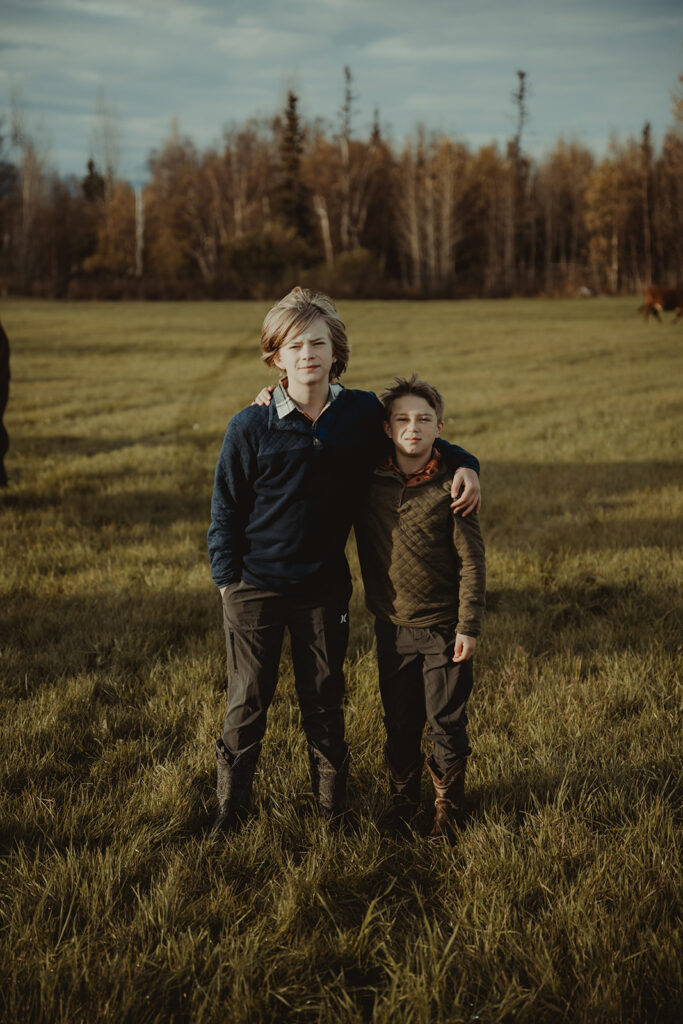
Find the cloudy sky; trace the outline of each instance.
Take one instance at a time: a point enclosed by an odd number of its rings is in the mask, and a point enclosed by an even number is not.
[[[277,112],[291,87],[299,94],[303,116],[336,123],[343,90],[343,67],[349,64],[354,80],[356,134],[367,134],[376,107],[383,127],[397,144],[421,121],[428,129],[447,132],[474,147],[510,136],[514,122],[511,100],[518,68],[527,71],[530,88],[526,148],[539,156],[560,136],[579,140],[602,154],[612,132],[621,138],[638,134],[649,119],[657,142],[671,123],[670,93],[683,69],[683,5],[680,0],[250,0],[0,0],[0,109],[6,130],[11,107],[21,110],[25,123],[47,149],[49,161],[63,173],[81,173],[93,144],[98,100],[115,113],[121,136],[120,174],[133,180],[144,180],[146,156],[167,137],[172,117],[200,148],[220,141],[224,126]]]

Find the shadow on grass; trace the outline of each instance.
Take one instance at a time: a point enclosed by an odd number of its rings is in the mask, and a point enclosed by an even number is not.
[[[77,456],[94,457],[101,454],[117,452],[137,446],[141,446],[149,448],[182,447],[189,445],[203,450],[215,446],[217,456],[222,438],[212,432],[202,432],[198,430],[168,430],[142,435],[138,437],[114,438],[106,438],[95,436],[57,435],[46,437],[34,437],[26,436],[18,439],[15,446],[17,450],[33,457],[46,458]]]
[[[582,553],[649,547],[675,549],[680,542],[680,523],[675,515],[647,514],[658,491],[683,486],[683,462],[655,462],[526,464],[508,462],[487,464],[482,471],[484,502],[482,521],[485,536],[503,550],[525,550],[546,558],[571,552]]]
[[[187,494],[156,489],[130,491],[125,493],[108,495],[103,499],[93,502],[85,496],[71,495],[66,497],[63,507],[65,517],[76,520],[85,527],[152,525],[156,527],[172,526],[179,521],[200,524],[207,530],[210,522],[210,494]]]
[[[547,463],[516,461],[499,462],[494,460],[484,464],[481,474],[484,498],[489,488],[493,493],[501,491],[505,497],[525,500],[548,497],[557,500],[564,490],[568,499],[590,495],[592,499],[614,497],[633,491],[643,492],[643,508],[647,507],[650,492],[660,487],[683,484],[683,462],[677,460],[606,462],[565,462]]]
[[[656,760],[636,766],[625,760],[606,766],[587,765],[585,770],[571,769],[560,763],[556,769],[536,767],[502,779],[494,785],[486,785],[471,789],[468,794],[468,824],[473,824],[485,814],[504,815],[509,826],[511,816],[516,832],[522,827],[530,814],[538,813],[538,809],[552,805],[575,821],[591,821],[593,831],[601,832],[648,815],[650,809],[665,801],[678,817],[683,792],[683,784],[671,760]],[[603,801],[607,805],[616,793],[627,812],[605,809],[603,816],[587,815],[585,806],[596,797],[608,798]]]
[[[9,660],[5,694],[22,697],[68,676],[105,669],[124,678],[143,676],[155,661],[194,642],[222,647],[219,605],[207,571],[205,588],[174,587],[161,590],[145,587],[145,565],[141,565],[139,580],[123,591],[74,594],[53,594],[43,600],[26,589],[13,591],[0,622],[0,642]],[[508,637],[532,655],[574,652],[601,654],[641,649],[655,634],[666,648],[683,619],[683,601],[679,590],[670,585],[647,590],[635,583],[602,584],[590,579],[574,584],[559,583],[544,573],[535,587],[494,587],[488,592],[486,629],[492,651],[498,637]],[[142,521],[158,528],[180,522],[201,525],[202,532],[209,519],[204,498],[154,491],[86,501],[77,518],[84,530],[93,530],[93,562],[126,541],[115,531],[105,533],[100,529],[109,524],[130,525]],[[355,629],[348,656],[353,659],[365,653],[368,636]],[[66,503],[65,515],[70,518],[77,512]]]
[[[609,654],[616,651],[637,650],[650,643],[654,633],[667,647],[666,634],[674,634],[683,622],[683,598],[679,589],[672,584],[655,591],[647,591],[634,582],[621,585],[603,584],[587,581],[584,585],[548,584],[541,580],[537,588],[495,588],[487,592],[487,634],[494,640],[497,629],[504,628],[514,636],[516,642],[531,654],[564,652],[572,648],[576,651]]]
[[[206,589],[175,587],[159,591],[139,585],[125,591],[77,595],[57,594],[40,601],[28,593],[14,594],[14,607],[0,620],[0,639],[9,667],[3,693],[5,697],[28,697],[42,688],[81,674],[100,674],[121,684],[146,678],[155,665],[183,652],[189,646],[223,646],[220,631],[220,604],[208,577]],[[225,685],[222,678],[215,686]]]
[[[0,621],[0,641],[8,664],[3,694],[14,698],[29,697],[44,687],[80,674],[93,673],[124,681],[145,679],[154,665],[192,646],[222,651],[223,644],[219,603],[207,572],[206,588],[173,587],[158,591],[138,583],[126,591],[77,595],[57,594],[39,602],[27,591],[13,593],[11,606]],[[499,588],[488,593],[487,634],[493,651],[497,637],[509,635],[532,656],[584,652],[599,655],[642,649],[656,631],[665,649],[674,640],[678,623],[683,622],[683,600],[675,587],[650,593],[631,583],[622,586],[589,584],[575,587]],[[366,636],[356,631],[348,653],[352,660],[366,652]],[[214,683],[217,691],[225,686],[223,676]]]
[[[101,495],[100,478],[85,481],[77,488],[67,490],[59,501],[61,518],[67,526],[79,525],[85,528],[97,529],[104,526],[127,527],[143,525],[170,526],[180,521],[204,524],[207,529],[210,521],[209,500],[205,495],[186,494],[159,489],[130,491],[125,493]],[[19,494],[7,494],[0,504],[24,512],[54,508],[54,498],[31,493]],[[102,549],[125,546],[125,539],[118,535],[107,539],[100,536],[95,543],[96,550],[101,553]],[[120,473],[118,477],[125,479],[126,473]],[[107,476],[107,484],[114,478]]]
[[[69,526],[77,524],[87,528],[109,525],[126,527],[143,525],[170,526],[179,521],[188,521],[203,525],[207,530],[210,520],[211,474],[195,466],[191,479],[175,490],[164,487],[140,487],[130,490],[115,490],[119,486],[126,487],[127,483],[135,479],[135,475],[127,470],[87,474],[61,487],[58,502],[54,496],[29,489],[0,491],[0,509],[22,513],[54,508],[57,503],[62,520]],[[125,546],[125,539],[118,536],[109,542],[110,546]],[[162,460],[154,474],[165,477],[165,465]],[[96,548],[101,551],[101,538],[97,539]]]

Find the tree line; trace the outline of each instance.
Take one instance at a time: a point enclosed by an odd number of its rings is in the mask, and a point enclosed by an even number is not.
[[[100,164],[91,156],[83,177],[56,175],[32,136],[16,122],[9,133],[0,127],[0,293],[70,298],[271,298],[299,282],[344,297],[482,297],[636,292],[652,281],[671,287],[683,285],[683,75],[673,96],[672,125],[656,151],[648,123],[638,138],[610,142],[602,159],[580,143],[560,139],[540,160],[525,153],[524,132],[528,117],[526,74],[519,70],[514,99],[515,129],[504,148],[494,143],[475,150],[448,136],[419,128],[399,148],[384,136],[376,113],[368,138],[354,132],[352,78],[347,67],[337,128],[302,121],[297,94],[289,92],[285,108],[271,119],[253,120],[224,131],[222,146],[201,151],[174,124],[164,143],[149,154],[147,181],[136,188],[118,176],[111,147],[103,144]],[[104,142],[115,134],[103,119]]]

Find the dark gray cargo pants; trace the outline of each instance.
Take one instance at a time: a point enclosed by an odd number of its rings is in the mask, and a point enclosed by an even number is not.
[[[385,724],[387,735],[387,757],[392,768],[399,775],[411,768],[420,757],[421,739],[425,723],[429,723],[427,735],[434,745],[433,758],[438,768],[445,774],[457,761],[471,753],[466,730],[467,720],[465,707],[473,685],[472,660],[456,663],[451,660],[454,652],[455,626],[413,627],[398,626],[376,619],[375,624],[380,691],[385,713]]]
[[[285,627],[289,628],[296,690],[307,740],[337,768],[345,757],[343,700],[344,696],[343,664],[349,637],[348,610],[350,588],[330,592],[324,599],[281,594],[260,589],[241,581],[229,586],[223,594],[223,610],[228,662],[228,704],[224,722],[223,741],[231,754],[239,755],[260,741],[265,733],[267,713],[275,692]]]

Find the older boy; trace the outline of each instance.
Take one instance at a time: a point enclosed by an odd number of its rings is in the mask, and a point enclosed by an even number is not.
[[[467,739],[465,706],[473,685],[472,657],[480,631],[485,599],[485,551],[476,515],[453,517],[450,506],[450,475],[434,445],[443,428],[443,403],[437,389],[413,375],[409,380],[400,377],[380,396],[385,410],[385,429],[393,444],[393,455],[374,472],[369,494],[355,526],[367,606],[375,616],[380,691],[385,711],[386,749],[395,828],[400,828],[418,812],[422,768],[421,737],[426,720],[434,751],[427,764],[434,785],[436,813],[430,836],[434,838],[447,834],[461,819],[464,809],[464,784],[466,761],[471,749]]]
[[[317,806],[325,818],[341,814],[345,807],[349,749],[344,737],[343,696],[343,664],[348,638],[348,602],[352,588],[344,548],[354,518],[382,449],[382,406],[374,394],[344,388],[336,382],[347,366],[349,349],[344,326],[331,299],[297,287],[266,314],[261,335],[264,362],[284,372],[270,405],[252,405],[230,419],[216,469],[208,543],[213,578],[222,594],[228,657],[229,692],[223,735],[216,744],[219,809],[213,832],[236,827],[247,805],[269,707],[275,691],[284,629],[289,628],[297,694],[307,740],[312,784]],[[466,468],[455,474],[454,487],[467,483],[459,502],[465,508],[478,506],[477,459],[449,445],[449,455]]]

